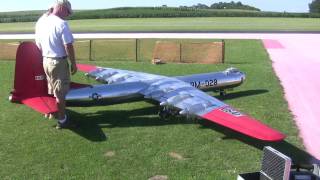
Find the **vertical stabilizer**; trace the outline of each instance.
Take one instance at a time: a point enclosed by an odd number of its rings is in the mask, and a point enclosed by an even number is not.
[[[48,96],[47,91],[47,84],[45,74],[42,65],[42,56],[40,51],[36,45],[32,42],[24,42],[20,44],[17,50],[16,56],[15,75],[14,84],[14,88],[12,92],[12,102],[20,102],[24,99],[29,98],[43,96]]]
[[[40,51],[34,42],[24,42],[19,45],[17,50],[16,57],[15,73],[14,84],[14,88],[10,97],[11,102],[17,102],[22,103],[43,114],[53,113],[58,111],[56,102],[55,98],[49,95],[48,94],[46,77],[43,69],[42,62],[42,56]]]

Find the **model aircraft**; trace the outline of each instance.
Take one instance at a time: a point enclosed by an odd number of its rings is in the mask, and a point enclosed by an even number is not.
[[[71,89],[65,98],[69,102],[92,101],[98,102],[105,100],[138,98],[156,100],[162,108],[160,112],[160,116],[165,117],[169,115],[177,115],[194,116],[205,119],[246,135],[250,137],[265,141],[279,141],[285,138],[284,134],[241,112],[200,90],[216,90],[223,93],[225,89],[239,86],[245,79],[245,74],[234,68],[230,68],[224,71],[211,73],[172,77],[132,71],[109,68],[99,67],[91,65],[78,64],[78,69],[86,73],[88,77],[94,78],[103,84],[89,85],[71,83]],[[20,102],[30,107],[39,112],[44,114],[56,112],[57,110],[55,98],[47,94],[47,85],[42,66],[42,59],[41,54],[36,45],[31,42],[23,42],[19,47],[17,51],[15,71],[14,89],[9,99],[13,102]]]

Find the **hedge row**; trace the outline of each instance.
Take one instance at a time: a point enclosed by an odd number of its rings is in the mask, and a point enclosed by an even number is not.
[[[75,11],[73,15],[69,18],[74,20],[79,19],[91,19],[114,18],[150,18],[173,17],[289,17],[312,18],[319,18],[320,14],[298,13],[276,12],[264,12],[244,10],[218,10],[210,9],[184,8],[158,7],[144,8],[140,8],[124,7],[122,8],[118,8],[98,10],[89,10]],[[32,22],[37,20],[41,14],[45,11],[31,11],[29,12],[20,12],[0,13],[0,23],[11,22]]]
[[[207,9],[185,8],[174,8],[166,7],[144,8],[131,8],[118,8],[112,9],[100,10],[80,11],[75,13],[70,19],[88,19],[111,18],[150,18],[173,17],[300,17],[304,18],[315,17],[320,17],[320,14],[298,13],[274,12],[265,12],[242,10],[221,10]]]
[[[18,12],[0,12],[0,23],[20,22],[32,22],[37,20],[45,11],[20,11]]]

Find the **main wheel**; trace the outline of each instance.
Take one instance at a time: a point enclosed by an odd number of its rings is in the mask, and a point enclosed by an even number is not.
[[[158,113],[160,118],[163,120],[168,120],[170,116],[170,114],[169,110],[165,107],[160,107],[159,112],[160,113]]]
[[[220,96],[225,96],[226,94],[226,90],[220,90],[219,93]]]

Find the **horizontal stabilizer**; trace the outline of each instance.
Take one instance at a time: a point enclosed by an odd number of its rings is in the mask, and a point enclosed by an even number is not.
[[[241,113],[228,106],[224,106],[226,107],[219,108],[212,111],[202,116],[204,118],[211,121],[223,126],[227,127],[231,129],[244,134],[250,137],[258,139],[265,141],[280,141],[284,139],[285,135],[278,131],[267,126],[259,121]]]
[[[90,87],[91,85],[79,83],[71,82],[70,85],[70,89],[77,89],[86,87]]]
[[[56,102],[56,100],[54,97],[44,96],[43,96],[41,97],[28,98],[23,100],[22,99],[22,103],[29,107],[30,107],[36,111],[41,113],[43,114],[47,114],[57,112],[58,110]]]
[[[77,69],[78,67],[79,71],[86,72],[87,73],[96,69],[97,69],[97,67],[93,65],[83,64],[77,64]]]

